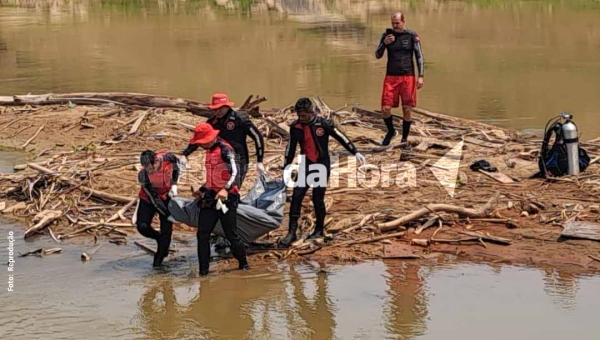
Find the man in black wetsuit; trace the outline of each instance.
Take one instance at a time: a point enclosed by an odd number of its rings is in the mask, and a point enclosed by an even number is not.
[[[383,146],[389,145],[392,139],[398,134],[393,125],[391,109],[398,107],[401,99],[403,111],[402,142],[406,143],[412,122],[411,113],[412,109],[417,103],[417,89],[422,88],[424,81],[424,60],[419,36],[414,31],[404,28],[405,22],[403,13],[397,12],[392,15],[391,20],[392,28],[383,33],[375,54],[377,59],[381,59],[387,49],[388,59],[381,100],[382,117],[386,125],[388,131],[382,143]],[[415,79],[413,54],[416,60],[419,78]],[[407,144],[406,149],[410,149]]]
[[[284,169],[293,162],[298,143],[301,149],[301,157],[299,173],[303,178],[299,176],[293,191],[289,214],[289,233],[279,242],[284,246],[288,246],[297,239],[296,233],[301,210],[302,202],[309,188],[312,184],[312,200],[316,217],[315,229],[309,238],[323,237],[324,222],[326,214],[326,209],[324,199],[328,181],[331,171],[331,162],[328,149],[329,137],[333,137],[363,165],[366,161],[364,156],[359,153],[351,141],[340,131],[336,127],[332,121],[316,115],[312,103],[309,98],[300,98],[296,103],[294,108],[298,118],[290,127],[290,139],[286,149]],[[320,165],[326,169],[326,183],[310,183],[308,176],[313,164]]]
[[[154,257],[153,267],[158,267],[162,265],[163,260],[167,257],[171,241],[172,231],[172,222],[168,208],[169,201],[172,197],[177,196],[177,184],[180,172],[179,165],[179,160],[172,152],[162,152],[156,153],[151,150],[146,150],[140,154],[140,161],[143,168],[138,173],[138,181],[140,185],[138,206],[136,210],[136,227],[140,234],[157,241],[157,251]],[[156,213],[159,213],[160,227],[160,233],[152,228],[151,224]]]
[[[232,109],[234,103],[230,102],[226,94],[217,93],[212,96],[212,104],[207,106],[214,111],[214,116],[207,121],[213,128],[219,131],[219,137],[225,140],[233,147],[237,157],[236,161],[240,166],[240,181],[239,186],[241,187],[243,183],[248,169],[249,157],[249,153],[246,139],[248,135],[254,140],[257,160],[257,171],[264,172],[264,167],[262,163],[264,154],[264,140],[262,135],[258,129],[252,122],[248,116]],[[183,161],[186,162],[189,155],[193,152],[198,149],[199,145],[190,143],[183,152]]]

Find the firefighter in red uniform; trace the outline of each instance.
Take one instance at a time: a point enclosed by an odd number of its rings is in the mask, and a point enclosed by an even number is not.
[[[239,269],[248,270],[249,266],[247,260],[246,251],[237,231],[237,208],[240,199],[239,190],[240,167],[237,163],[234,150],[229,143],[217,136],[220,132],[207,123],[201,123],[196,126],[189,144],[196,144],[205,150],[206,183],[193,195],[203,197],[200,201],[201,207],[198,220],[200,221],[197,233],[198,245],[199,271],[201,276],[207,275],[209,271],[210,250],[209,237],[219,220],[231,247],[231,252],[238,261]]]
[[[154,257],[153,267],[158,267],[168,255],[172,232],[172,223],[169,219],[168,203],[172,197],[177,195],[177,184],[180,172],[179,167],[179,160],[173,153],[167,152],[161,152],[157,154],[153,151],[147,150],[141,153],[140,161],[143,168],[138,174],[138,181],[141,185],[139,193],[139,200],[136,218],[136,227],[140,234],[146,237],[151,238],[157,241],[157,251]],[[155,213],[159,213],[160,225],[160,233],[151,227]]]
[[[290,140],[286,149],[284,169],[293,162],[297,145],[300,144],[301,154],[307,159],[298,165],[303,168],[298,171],[308,177],[310,166],[314,164],[322,165],[326,168],[327,182],[330,176],[331,162],[328,150],[329,137],[332,136],[363,164],[367,161],[357,150],[353,144],[342,132],[337,129],[332,121],[316,115],[311,101],[307,98],[300,98],[296,103],[294,108],[298,118],[290,127]],[[289,214],[289,233],[279,242],[284,246],[288,246],[297,239],[296,233],[303,199],[312,183],[303,183],[296,182],[293,193]],[[309,238],[323,237],[324,222],[326,214],[326,209],[324,199],[327,186],[314,185],[312,191],[312,200],[316,217],[315,229]]]

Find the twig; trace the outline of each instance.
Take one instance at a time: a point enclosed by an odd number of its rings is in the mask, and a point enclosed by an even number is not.
[[[594,260],[600,262],[600,258],[590,255],[587,256]]]
[[[22,148],[24,148],[38,136],[40,132],[44,129],[45,125],[42,125],[33,136],[24,143],[21,147]]]

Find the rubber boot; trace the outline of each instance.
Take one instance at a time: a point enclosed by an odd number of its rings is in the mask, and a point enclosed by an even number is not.
[[[298,221],[299,217],[290,217],[289,228],[288,233],[284,238],[279,241],[280,244],[288,248],[290,244],[297,240],[297,236],[296,233],[298,226]]]
[[[164,259],[164,257],[160,252],[156,252],[154,256],[153,267],[156,268],[161,266]]]
[[[315,228],[314,230],[308,238],[311,239],[315,239],[324,237],[324,219],[325,221],[326,210],[324,202],[319,202],[316,207],[315,209],[316,221]]]
[[[240,262],[238,268],[241,270],[250,270],[250,267],[248,263],[246,262],[242,262],[241,264]]]
[[[324,237],[323,231],[324,227],[322,226],[316,226],[313,232],[308,238],[311,239],[315,239]]]

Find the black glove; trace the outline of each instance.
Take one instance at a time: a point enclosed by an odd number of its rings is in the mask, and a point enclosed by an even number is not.
[[[159,211],[159,213],[160,213],[166,217],[170,216],[169,211],[166,205],[163,201],[159,199],[160,200],[156,200],[155,204]]]

